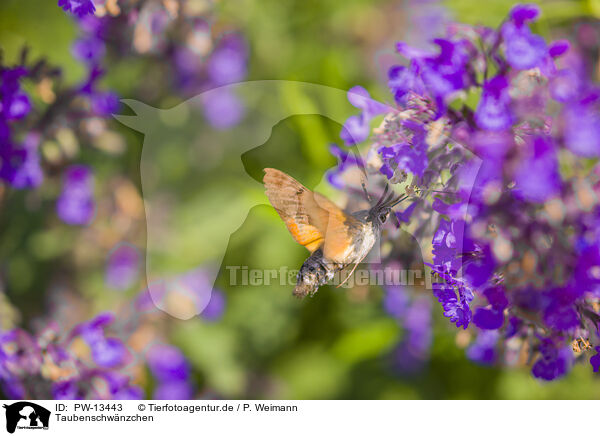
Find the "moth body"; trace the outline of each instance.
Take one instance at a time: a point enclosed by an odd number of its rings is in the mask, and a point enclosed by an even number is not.
[[[340,263],[326,258],[323,253],[323,250],[319,249],[312,253],[305,261],[299,271],[297,278],[297,283],[293,293],[296,296],[301,298],[316,293],[319,287],[332,280],[336,273],[350,265],[358,263],[370,252],[378,238],[380,233],[379,228],[369,221],[364,221],[362,217],[370,211],[366,210],[353,214],[356,218],[360,220],[362,225],[360,230],[352,242],[348,247],[344,254],[344,261]]]
[[[323,257],[323,251],[318,249],[309,256],[303,264],[300,269],[297,276],[297,283],[293,293],[296,296],[302,298],[309,295],[313,295],[317,291],[319,287],[325,284],[333,278],[336,272],[344,268],[342,265],[328,261]]]

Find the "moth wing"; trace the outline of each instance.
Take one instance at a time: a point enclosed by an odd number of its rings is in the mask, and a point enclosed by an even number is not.
[[[293,238],[299,243],[307,248],[311,253],[323,246],[324,251],[324,257],[335,262],[343,263],[344,255],[351,244],[353,233],[349,231],[361,223],[344,212],[328,199],[320,194],[313,192],[288,175],[278,170],[271,168],[266,168],[263,180],[266,188],[266,195],[286,225]]]
[[[315,193],[315,198],[320,207],[328,211],[328,220],[325,232],[325,239],[323,247],[323,253],[325,258],[336,263],[343,264],[348,263],[348,258],[353,248],[354,243],[361,232],[364,224],[357,219],[347,214],[322,195]]]
[[[286,225],[293,238],[299,243],[304,246],[312,253],[324,244],[324,233],[320,229],[328,220],[327,211],[318,207],[314,201],[313,192],[309,190],[290,176],[276,169],[266,168],[263,180],[266,190],[266,194],[270,202]]]

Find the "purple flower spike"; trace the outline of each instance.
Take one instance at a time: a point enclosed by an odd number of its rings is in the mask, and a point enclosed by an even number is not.
[[[454,287],[450,285],[435,283],[433,286],[433,293],[434,295],[442,305],[445,317],[449,318],[452,323],[455,323],[456,327],[463,327],[463,329],[467,329],[472,317],[472,313],[469,304],[473,299],[473,293],[467,288],[463,286],[457,286],[458,298]]]

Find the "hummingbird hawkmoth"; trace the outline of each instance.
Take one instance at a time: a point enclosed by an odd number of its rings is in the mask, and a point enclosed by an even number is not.
[[[359,263],[366,257],[380,236],[382,227],[393,207],[409,196],[397,196],[390,190],[387,183],[382,195],[377,202],[368,209],[349,214],[345,212],[324,196],[308,189],[290,176],[276,169],[266,167],[263,180],[269,200],[285,224],[294,239],[309,250],[310,254],[299,270],[297,281],[293,294],[301,298],[315,293],[319,287],[331,280],[337,272],[353,264],[354,266],[347,278],[352,274]],[[370,200],[363,183],[363,189]]]

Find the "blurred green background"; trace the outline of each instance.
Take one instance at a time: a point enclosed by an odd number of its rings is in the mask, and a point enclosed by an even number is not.
[[[229,398],[326,399],[567,399],[600,398],[600,381],[585,361],[562,380],[545,384],[533,378],[527,368],[478,367],[464,357],[464,339],[442,314],[441,306],[433,304],[434,333],[430,359],[417,374],[404,375],[394,370],[389,353],[403,336],[403,329],[382,309],[382,289],[373,289],[358,298],[350,291],[323,286],[314,298],[298,301],[291,296],[291,286],[250,287],[228,285],[227,265],[242,265],[262,269],[301,265],[307,253],[293,241],[275,212],[268,205],[253,208],[243,226],[232,235],[218,281],[228,300],[223,319],[213,323],[197,318],[186,322],[168,318],[155,326],[155,332],[181,348],[192,363],[197,386],[202,395]],[[391,101],[384,82],[385,67],[393,55],[393,42],[405,39],[421,45],[441,28],[420,29],[415,18],[435,9],[435,13],[467,23],[497,26],[514,3],[507,1],[454,0],[441,3],[376,0],[321,1],[315,0],[235,0],[216,3],[218,18],[247,37],[249,48],[249,79],[285,79],[312,82],[344,89],[361,84],[381,101]],[[125,230],[116,232],[113,227],[123,225],[112,215],[115,184],[133,186],[141,196],[139,165],[143,135],[110,120],[127,147],[120,155],[108,155],[84,143],[80,144],[77,161],[89,164],[96,171],[96,196],[102,207],[92,228],[68,227],[53,214],[53,201],[60,187],[59,179],[35,192],[11,192],[4,198],[0,218],[0,258],[3,287],[7,297],[20,314],[22,326],[31,327],[38,319],[67,312],[77,323],[102,310],[120,310],[145,286],[144,279],[124,293],[105,289],[103,276],[106,257],[116,242],[127,241],[143,250],[146,236],[143,216],[130,218]],[[54,0],[3,0],[0,4],[0,39],[5,61],[10,64],[25,42],[31,49],[32,56],[43,56],[63,67],[65,82],[80,80],[85,70],[71,57],[70,46],[77,33],[71,19],[57,7]],[[294,173],[306,186],[314,186],[335,160],[325,152],[329,143],[338,141],[340,126],[321,116],[296,116],[277,124],[267,143],[241,157],[251,176],[267,164]],[[545,36],[571,37],[580,21],[592,21],[600,11],[600,0],[541,2],[543,14],[535,30]],[[146,66],[142,60],[131,60],[110,69],[104,83],[125,98],[143,99],[135,82]],[[162,95],[147,103],[168,109],[183,100],[179,95]],[[202,228],[200,234],[212,232],[210,228]]]

